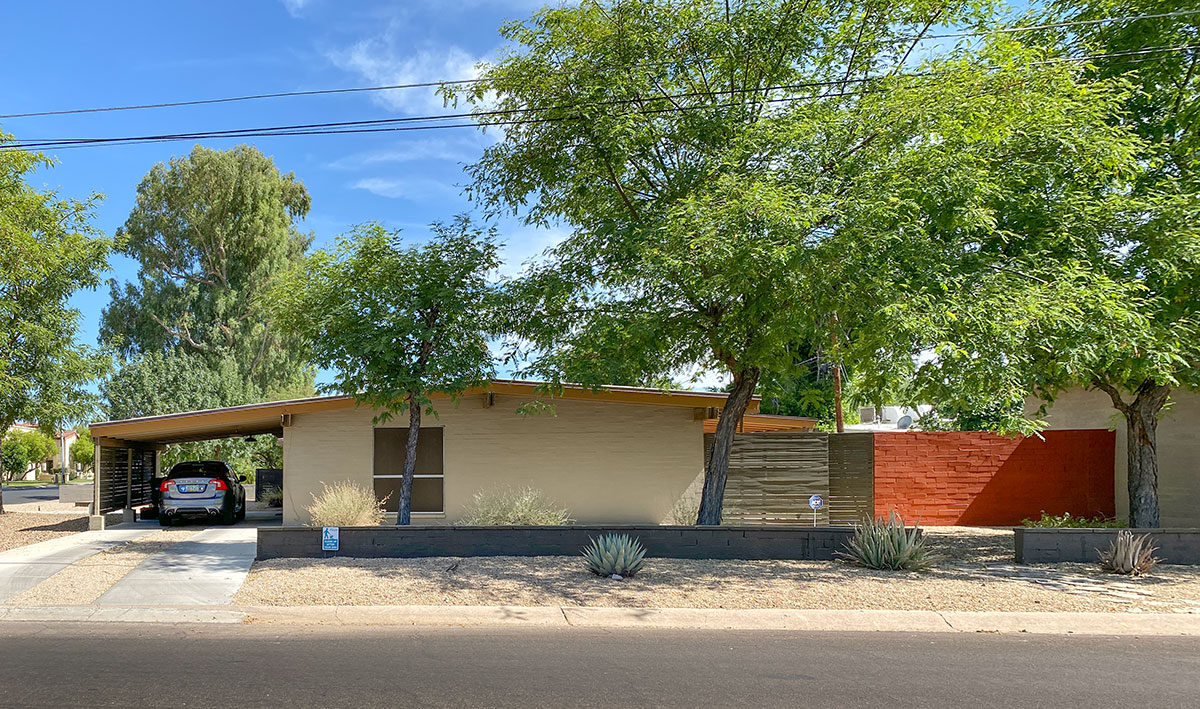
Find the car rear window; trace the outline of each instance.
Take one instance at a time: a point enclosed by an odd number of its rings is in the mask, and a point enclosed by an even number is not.
[[[191,462],[179,463],[172,467],[167,477],[169,479],[174,479],[184,477],[207,476],[213,477],[217,476],[228,477],[228,469],[225,463],[209,461]]]

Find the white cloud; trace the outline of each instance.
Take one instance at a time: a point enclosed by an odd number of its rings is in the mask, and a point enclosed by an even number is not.
[[[511,277],[520,273],[525,265],[532,260],[540,259],[544,252],[562,242],[570,234],[566,229],[556,228],[548,229],[522,226],[509,231],[501,227],[498,238],[505,243],[501,253],[503,263],[498,273],[504,277]]]
[[[375,85],[397,85],[474,78],[478,76],[475,65],[481,60],[455,45],[437,49],[427,48],[401,55],[395,49],[394,32],[389,31],[380,36],[361,40],[345,50],[330,52],[327,56],[333,64],[343,70],[357,73]],[[372,92],[372,100],[392,110],[412,115],[449,112],[456,110],[446,106],[434,87],[417,88]]]
[[[427,178],[365,178],[352,183],[351,188],[360,189],[382,197],[415,201],[425,201],[457,197],[458,189],[444,182]]]
[[[382,164],[403,163],[422,160],[445,161],[455,163],[472,163],[480,158],[484,145],[481,134],[471,132],[465,135],[453,137],[441,137],[403,140],[387,148],[348,155],[330,163],[329,168],[343,170],[354,170]]]
[[[311,4],[313,0],[280,0],[292,17],[297,17],[301,16],[305,8]]]

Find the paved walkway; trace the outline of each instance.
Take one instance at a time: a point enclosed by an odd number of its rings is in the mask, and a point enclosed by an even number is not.
[[[144,536],[152,532],[153,528],[132,528],[84,532],[21,547],[0,553],[0,603],[8,600],[33,587],[69,565],[106,549]]]
[[[108,606],[152,605],[175,606],[210,606],[229,605],[249,570],[256,555],[257,528],[247,527],[216,527],[203,530],[187,540],[173,545],[151,556],[114,585],[97,600],[97,604]]]

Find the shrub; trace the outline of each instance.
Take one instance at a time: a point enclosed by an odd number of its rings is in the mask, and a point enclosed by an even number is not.
[[[1150,534],[1134,537],[1130,530],[1121,530],[1111,543],[1107,551],[1099,551],[1101,567],[1113,573],[1136,576],[1146,574],[1161,560],[1152,555],[1158,548],[1151,546]]]
[[[605,534],[596,539],[591,539],[591,543],[582,552],[588,569],[599,576],[607,576],[618,575],[624,577],[633,576],[641,569],[646,551],[639,539],[633,538],[626,534]]]
[[[1099,516],[1092,518],[1080,516],[1073,516],[1068,512],[1060,516],[1050,515],[1043,511],[1040,519],[1034,520],[1027,518],[1021,521],[1024,527],[1050,528],[1122,528],[1128,526],[1124,520]]]
[[[313,503],[305,508],[311,517],[310,526],[367,526],[378,525],[385,519],[384,501],[376,500],[374,492],[349,481],[342,481],[330,485],[322,483],[323,489],[320,495],[313,495]]]
[[[926,541],[917,527],[906,529],[903,520],[893,511],[886,520],[882,518],[866,521],[856,526],[854,535],[848,545],[848,551],[836,552],[839,557],[864,567],[880,570],[898,570],[923,571],[932,568],[944,557],[932,554],[926,547]]]
[[[472,526],[521,525],[530,526],[565,525],[573,522],[568,510],[560,508],[537,489],[527,487],[522,489],[508,488],[477,492],[457,524]]]
[[[258,501],[269,507],[282,507],[283,498],[282,491],[278,486],[268,485],[263,488],[262,499]]]
[[[697,497],[686,496],[679,499],[673,506],[668,515],[668,523],[675,525],[696,525],[698,517],[700,499]]]

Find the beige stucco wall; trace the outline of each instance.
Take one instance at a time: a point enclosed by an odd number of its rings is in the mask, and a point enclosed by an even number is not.
[[[1164,527],[1200,527],[1200,393],[1177,391],[1172,394],[1170,407],[1162,414],[1158,429],[1160,524]],[[1053,429],[1116,428],[1116,446],[1114,468],[1115,499],[1118,516],[1128,516],[1126,429],[1122,419],[1113,407],[1109,396],[1102,392],[1077,389],[1060,394],[1048,411],[1045,418]],[[1041,402],[1031,401],[1026,404],[1030,411],[1035,410]]]
[[[413,518],[419,523],[452,523],[458,519],[476,491],[506,486],[539,488],[582,523],[657,523],[666,518],[672,506],[703,471],[703,422],[694,419],[693,408],[558,400],[553,413],[523,417],[514,411],[523,399],[497,395],[494,406],[485,409],[482,396],[471,396],[457,403],[439,402],[437,418],[425,416],[423,426],[444,426],[445,516]],[[299,524],[309,520],[304,510],[323,483],[349,478],[371,489],[374,439],[371,410],[360,408],[328,412],[294,415],[292,425],[284,429],[284,524]],[[404,427],[406,418],[385,425]]]

